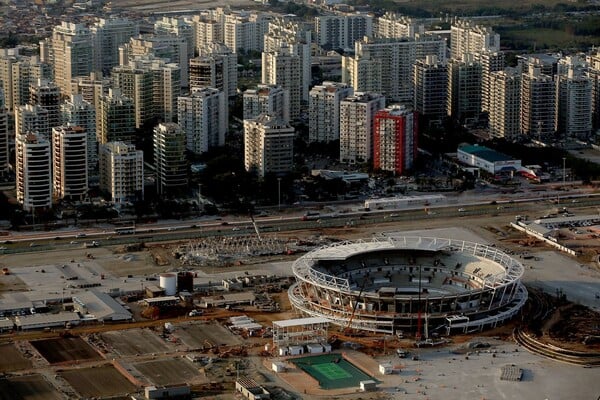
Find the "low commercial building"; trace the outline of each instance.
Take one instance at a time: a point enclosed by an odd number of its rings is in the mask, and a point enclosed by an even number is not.
[[[75,312],[64,312],[66,313],[50,314],[38,314],[15,317],[15,324],[18,330],[22,330],[41,329],[49,327],[53,327],[73,325],[79,324],[80,320],[80,316]]]
[[[13,330],[15,325],[13,321],[11,319],[5,318],[4,319],[0,319],[0,332],[4,332]]]
[[[252,400],[261,400],[270,399],[271,397],[269,392],[252,379],[246,378],[239,378],[236,382],[236,391],[240,392],[244,398]]]
[[[187,399],[191,398],[191,389],[189,385],[186,384],[182,385],[154,386],[149,386],[144,388],[145,399]]]
[[[200,302],[200,307],[206,308],[217,307],[233,306],[244,305],[250,305],[254,304],[256,297],[254,293],[248,292],[241,292],[239,293],[231,293],[210,297],[203,297]]]
[[[88,320],[92,319],[98,321],[118,321],[129,320],[132,318],[132,314],[108,294],[90,290],[78,294],[72,297],[75,310],[86,317]]]
[[[516,172],[521,170],[521,160],[516,160],[509,156],[486,147],[477,145],[463,145],[458,148],[457,155],[459,161],[468,165],[477,167],[486,171],[491,174],[497,174],[503,172],[511,171]]]

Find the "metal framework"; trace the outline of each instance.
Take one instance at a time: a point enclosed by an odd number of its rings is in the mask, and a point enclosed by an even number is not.
[[[495,326],[515,316],[527,300],[527,293],[520,281],[524,270],[520,263],[497,248],[473,242],[444,238],[394,235],[378,235],[369,240],[337,243],[317,249],[296,260],[292,268],[297,281],[288,292],[291,303],[298,311],[313,317],[324,317],[342,327],[392,334],[400,330],[415,331],[418,311],[422,311],[434,330],[461,331],[481,330]],[[463,266],[459,261],[452,267],[444,263],[466,260]],[[364,286],[368,283],[362,294],[359,289]]]

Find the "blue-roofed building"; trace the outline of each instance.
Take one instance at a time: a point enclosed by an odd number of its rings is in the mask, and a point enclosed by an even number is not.
[[[480,168],[492,174],[515,172],[522,170],[521,160],[516,160],[509,156],[486,147],[478,145],[460,145],[457,151],[457,157],[459,161],[468,165]]]

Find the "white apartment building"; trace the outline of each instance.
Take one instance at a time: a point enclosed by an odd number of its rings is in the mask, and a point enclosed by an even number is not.
[[[86,137],[87,157],[88,173],[88,177],[98,176],[98,146],[96,128],[96,110],[90,103],[84,100],[82,94],[71,95],[69,99],[64,102],[61,107],[62,120],[62,124],[69,126],[78,126],[85,130]]]
[[[417,59],[424,58],[428,55],[436,55],[442,63],[446,58],[446,44],[445,40],[430,36],[419,36],[414,39],[381,39],[365,38],[355,43],[355,55],[342,57],[342,81],[352,86],[356,92],[374,92],[383,94],[390,101],[413,102],[414,90],[412,77],[413,67]]]
[[[109,89],[112,85],[111,79],[104,77],[99,73],[92,72],[86,77],[77,77],[72,80],[72,90],[71,94],[81,94],[84,100],[88,102],[97,108],[99,103],[99,98],[104,95],[108,94]]]
[[[139,35],[139,26],[137,22],[124,18],[114,18],[101,18],[94,24],[90,28],[93,46],[94,70],[108,74],[113,67],[119,65],[119,46],[128,42],[133,37]]]
[[[193,88],[191,92],[188,96],[180,96],[178,99],[178,123],[186,134],[186,146],[188,150],[196,154],[201,154],[212,148],[224,145],[228,121],[225,97],[222,91],[212,88]]]
[[[309,142],[328,142],[340,139],[340,105],[341,101],[348,97],[353,95],[354,91],[352,87],[342,83],[325,81],[322,85],[314,86],[311,90],[309,96]]]
[[[589,66],[588,71],[588,75],[592,81],[592,88],[591,92],[592,102],[592,125],[594,130],[600,129],[600,50],[598,50],[596,54],[593,54],[586,57],[586,60]]]
[[[244,92],[243,97],[243,120],[257,118],[261,114],[267,114],[282,120],[286,123],[290,123],[290,104],[289,91],[275,85],[267,85],[259,84],[256,89],[249,89]]]
[[[448,80],[447,103],[447,115],[463,123],[469,120],[474,120],[478,119],[481,112],[481,97],[482,93],[481,84],[482,75],[480,62],[476,61],[472,54],[464,54],[461,60],[451,59],[448,63]]]
[[[329,49],[353,49],[355,41],[361,39],[365,36],[373,36],[373,16],[365,13],[356,13],[354,14],[330,15],[323,15],[315,17],[314,21],[316,38],[316,43],[320,46]]]
[[[292,119],[299,118],[301,109],[303,85],[302,80],[302,61],[299,56],[283,52],[262,52],[262,85],[280,86],[289,93],[290,111],[288,116]]]
[[[14,112],[18,106],[28,104],[30,97],[30,84],[40,79],[51,79],[52,75],[52,65],[41,62],[39,56],[24,56],[19,53],[20,47],[9,49],[0,49],[0,84],[4,89],[5,101],[6,107],[9,112]]]
[[[15,115],[15,134],[24,134],[28,132],[39,133],[48,139],[50,136],[51,130],[48,121],[48,111],[44,108],[38,105],[25,104],[27,105],[17,107]]]
[[[86,132],[84,128],[77,126],[60,126],[52,129],[52,177],[53,195],[55,199],[77,200],[80,201],[86,197],[88,189],[87,139]]]
[[[556,86],[552,76],[541,73],[540,68],[534,65],[528,65],[528,70],[524,71],[521,78],[521,99],[520,128],[521,134],[529,138],[534,138],[540,140],[555,134],[556,97]]]
[[[226,10],[221,9],[220,13],[217,13],[222,22],[223,30],[223,41],[235,54],[240,50],[250,51],[263,51],[263,39],[267,33],[269,22],[272,18],[270,14],[256,13],[240,10]]]
[[[503,138],[510,141],[515,141],[520,139],[520,111],[521,103],[520,99],[521,77],[520,71],[515,68],[506,68],[505,70],[491,73],[489,83],[490,87],[489,110],[489,131],[492,136]]]
[[[372,159],[372,146],[375,118],[375,113],[385,107],[386,98],[382,95],[374,93],[370,93],[356,92],[353,96],[349,96],[340,102],[340,162],[349,164],[366,163]]]
[[[92,40],[90,31],[85,25],[72,23],[63,21],[62,23],[54,28],[51,39],[51,44],[54,67],[54,81],[60,88],[62,93],[71,93],[72,78],[80,76],[85,76],[89,75],[93,68],[93,61]]]
[[[293,167],[293,144],[295,133],[295,129],[285,122],[279,119],[264,113],[253,119],[244,120],[244,145],[245,165],[246,171],[255,171],[259,177],[264,177],[267,173],[280,174],[284,174],[290,172]]]
[[[16,158],[15,162],[16,182],[16,194],[17,200],[24,210],[31,211],[48,209],[52,207],[52,183],[51,150],[50,142],[47,137],[38,133],[27,132],[23,134],[17,133],[15,140],[15,148]]]
[[[220,21],[209,15],[194,15],[190,22],[195,36],[194,42],[197,49],[213,43],[224,43],[223,25]]]
[[[96,123],[97,141],[101,144],[117,141],[132,143],[135,138],[136,117],[135,114],[135,105],[133,100],[127,97],[122,95],[120,89],[109,89],[108,94],[100,97],[97,109]]]
[[[160,123],[154,129],[153,136],[154,164],[156,172],[156,179],[157,193],[160,195],[171,194],[184,191],[188,184],[187,175],[187,162],[185,153],[186,149],[186,135],[183,129],[177,123]]]
[[[464,54],[472,54],[484,52],[496,53],[500,51],[500,35],[496,33],[489,27],[479,25],[469,20],[457,20],[451,24],[451,49],[450,56],[452,59],[461,60]]]
[[[237,55],[233,53],[225,45],[218,43],[214,43],[199,47],[199,56],[191,59],[189,69],[190,77],[189,87],[211,87],[223,91],[227,98],[231,98],[237,95],[238,78],[237,61]]]
[[[138,37],[131,38],[129,42],[119,47],[119,65],[125,65],[139,57],[146,56],[152,56],[156,59],[164,59],[165,63],[173,63],[178,65],[181,71],[180,80],[181,87],[188,87],[189,83],[189,62],[187,41],[184,37],[170,36],[139,35]]]
[[[110,142],[101,145],[99,153],[100,175],[100,188],[109,194],[113,203],[123,203],[128,201],[144,199],[144,175],[143,152],[140,150],[136,150],[134,145],[121,142]]]
[[[8,114],[7,110],[5,106],[5,102],[4,91],[0,86],[0,174],[7,172],[9,168],[9,155],[8,122]]]
[[[186,39],[187,47],[188,58],[193,58],[194,56],[196,47],[194,31],[190,23],[186,22],[184,18],[163,16],[163,17],[154,23],[154,33],[158,36],[171,36]]]
[[[416,34],[421,35],[425,33],[424,25],[421,21],[396,13],[387,11],[383,16],[378,18],[377,24],[377,28],[375,32],[375,37],[386,38],[415,38]]]
[[[424,58],[416,60],[413,69],[413,75],[414,97],[413,106],[416,111],[428,118],[429,121],[441,121],[447,114],[447,104],[446,106],[448,74],[447,63],[438,59],[436,55],[429,55]]]
[[[114,88],[120,89],[123,95],[134,100],[136,128],[140,128],[149,122],[159,119],[166,122],[172,122],[176,115],[176,105],[177,98],[181,93],[181,68],[175,63],[166,63],[161,59],[146,55],[139,57],[125,65],[114,67],[112,73]]]
[[[576,56],[567,56],[560,60],[557,67],[557,73],[555,77],[556,87],[556,129],[559,134],[565,137],[587,140],[590,136],[592,132],[592,90],[593,80],[586,72],[588,65],[584,60]]]
[[[481,88],[482,92],[481,97],[481,108],[483,112],[490,112],[490,75],[494,72],[503,71],[505,67],[505,57],[504,52],[482,52],[474,55],[476,60],[481,64],[482,71],[481,82]]]

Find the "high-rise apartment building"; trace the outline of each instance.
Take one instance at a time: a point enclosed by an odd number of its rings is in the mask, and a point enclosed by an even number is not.
[[[24,56],[20,54],[20,47],[9,49],[0,49],[0,86],[4,88],[5,96],[5,103],[9,112],[13,112],[18,106],[28,104],[30,97],[30,84],[40,79],[46,79],[50,80],[52,77],[52,65],[41,62],[38,56]]]
[[[191,25],[194,32],[195,39],[194,42],[197,49],[215,43],[224,43],[223,24],[214,17],[209,15],[194,15],[191,20]]]
[[[176,123],[160,123],[154,129],[153,138],[154,160],[154,164],[156,172],[156,181],[157,193],[160,195],[180,193],[186,189],[188,183],[187,176],[187,162],[185,154],[186,148],[186,135],[182,128]]]
[[[60,126],[52,129],[52,179],[53,195],[55,199],[75,200],[80,201],[86,197],[88,189],[87,141],[87,135],[84,128],[77,126]]]
[[[48,122],[50,129],[57,126],[61,125],[61,117],[60,113],[61,99],[61,95],[60,88],[52,82],[44,79],[39,79],[30,85],[30,99],[29,104],[41,106],[48,111]]]
[[[481,87],[482,91],[481,98],[481,107],[483,112],[490,112],[490,75],[494,72],[503,71],[505,67],[505,56],[503,52],[482,52],[474,55],[476,60],[481,64],[482,71],[481,74]]]
[[[329,15],[322,15],[315,17],[314,21],[315,25],[316,43],[320,46],[326,49],[353,49],[355,41],[361,39],[365,36],[373,36],[373,16],[365,13],[355,13],[353,14]]]
[[[268,31],[269,22],[272,18],[271,15],[263,13],[253,13],[241,10],[233,10],[217,9],[216,17],[222,21],[223,41],[226,46],[236,53],[240,50],[249,51],[263,51],[263,39]]]
[[[162,36],[140,35],[137,37],[133,38],[126,44],[119,47],[119,61],[120,65],[126,65],[137,58],[144,56],[151,56],[164,59],[165,63],[174,63],[178,65],[181,72],[180,80],[181,87],[188,87],[189,83],[189,61],[187,45],[187,41],[184,37],[170,36]]]
[[[143,152],[140,150],[136,150],[134,145],[121,142],[110,142],[101,145],[99,152],[100,176],[100,188],[109,194],[112,202],[117,203],[123,203],[129,201],[143,200],[144,196],[144,173]]]
[[[146,124],[158,120],[169,122],[173,121],[176,115],[177,97],[181,94],[180,69],[176,63],[166,63],[161,59],[157,59],[152,56],[141,56],[125,65],[118,66],[113,69],[112,75],[115,88],[119,88],[124,96],[133,99],[135,108],[136,127],[140,128]]]
[[[60,25],[56,26],[53,30],[51,41],[54,69],[54,81],[64,95],[71,93],[72,79],[79,76],[88,76],[93,68],[92,38],[89,29],[83,25],[63,21]]]
[[[461,60],[457,60],[453,59],[448,62],[448,78],[447,115],[463,123],[469,120],[474,120],[478,119],[481,112],[481,97],[482,93],[481,86],[481,64],[474,60],[473,54],[465,54]]]
[[[379,111],[375,115],[375,120],[373,140],[373,166],[374,170],[389,171],[399,175],[404,174],[412,168],[417,155],[418,125],[418,120],[415,112],[407,107],[399,105],[395,105]]]
[[[52,207],[52,186],[51,149],[50,142],[46,136],[36,133],[27,132],[23,134],[17,133],[15,141],[15,148],[16,158],[15,162],[16,182],[16,194],[17,200],[24,210],[29,211],[45,210]]]
[[[598,50],[596,54],[593,54],[587,57],[587,61],[589,66],[588,75],[592,82],[591,94],[592,100],[592,125],[594,130],[600,129],[600,50]]]
[[[135,105],[133,100],[123,95],[119,89],[109,89],[109,94],[100,97],[99,104],[97,108],[96,123],[97,141],[101,144],[117,141],[131,143],[135,140],[135,129],[136,125],[135,110]]]
[[[303,89],[302,77],[301,58],[292,54],[286,54],[282,52],[262,52],[262,84],[268,85],[279,86],[286,90],[289,94],[290,104],[290,118],[294,119],[300,116],[302,100],[302,87]]]
[[[5,102],[4,91],[0,86],[0,176],[9,170],[9,153],[8,114],[7,110],[5,106]]]
[[[418,36],[414,39],[379,39],[365,38],[356,42],[354,56],[346,56],[342,58],[342,81],[352,86],[356,92],[362,92],[369,91],[383,94],[390,101],[413,102],[414,90],[412,77],[413,67],[417,59],[421,59],[429,55],[436,55],[442,63],[446,58],[446,44],[444,40],[431,36]]]
[[[451,58],[457,60],[462,60],[464,54],[472,54],[485,52],[494,53],[500,51],[500,36],[488,27],[479,25],[469,20],[458,20],[451,24],[451,41],[450,39]]]
[[[373,137],[375,116],[376,112],[384,108],[386,98],[382,95],[374,93],[366,93],[358,92],[346,98],[340,102],[340,162],[350,164],[369,162],[372,158],[372,143]]]
[[[108,94],[108,91],[112,84],[111,80],[102,76],[102,74],[92,72],[88,77],[77,77],[72,80],[72,90],[71,94],[81,94],[84,100],[90,103],[96,108],[99,103],[99,98],[104,95]]]
[[[341,101],[348,97],[353,95],[354,92],[352,87],[342,83],[324,81],[322,85],[315,86],[311,89],[309,99],[309,142],[328,142],[338,140],[340,136],[340,105]]]
[[[521,79],[521,99],[520,128],[521,134],[529,138],[534,138],[539,140],[553,136],[555,132],[556,98],[556,87],[552,77],[553,76],[542,74],[540,68],[534,65],[528,65],[528,69],[523,72]]]
[[[556,78],[556,129],[559,135],[570,138],[575,138],[583,140],[587,140],[590,136],[592,132],[592,87],[593,83],[592,79],[586,74],[587,64],[577,57],[567,57],[561,60]]]
[[[77,95],[73,95],[61,105],[62,123],[67,126],[76,126],[81,128],[85,131],[86,138],[88,177],[98,177],[98,147],[96,127],[96,110],[90,103],[84,100],[82,94]]]
[[[520,91],[521,87],[521,74],[518,68],[506,68],[505,70],[491,73],[489,83],[490,87],[489,98],[489,130],[491,135],[497,137],[504,138],[509,141],[516,141],[520,139],[520,121],[521,95]]]
[[[259,84],[256,89],[249,89],[244,92],[243,97],[243,119],[252,119],[257,117],[261,114],[268,114],[276,118],[280,119],[286,123],[290,123],[290,106],[289,91],[275,85],[265,85]]]
[[[25,104],[27,105],[17,107],[15,114],[15,133],[18,134],[34,133],[39,134],[49,139],[51,131],[48,121],[48,111],[44,108],[38,105]]]
[[[190,23],[186,22],[183,18],[162,16],[163,17],[154,23],[154,33],[158,36],[171,36],[186,39],[188,59],[193,58],[195,53],[195,42],[194,31]]]
[[[253,119],[244,120],[244,144],[245,166],[246,170],[256,172],[259,177],[264,177],[267,173],[278,174],[284,174],[290,172],[293,167],[293,145],[295,134],[295,129],[281,119],[266,114],[262,114]]]
[[[237,93],[238,72],[237,69],[237,55],[233,53],[225,45],[218,43],[215,43],[199,47],[200,56],[190,59],[189,74],[190,72],[190,87],[211,87],[221,90],[229,98],[235,97]]]
[[[130,20],[126,18],[100,18],[97,22],[90,27],[93,46],[94,70],[108,75],[113,67],[119,65],[119,46],[128,42],[133,37],[139,35],[139,24],[135,21]]]
[[[423,23],[415,19],[392,12],[386,12],[384,15],[378,18],[377,28],[375,32],[375,37],[386,38],[415,38],[416,35],[423,35],[425,31]]]
[[[178,99],[178,123],[186,135],[186,146],[188,150],[196,154],[201,154],[212,148],[224,145],[227,126],[227,111],[224,93],[214,88],[193,88],[191,92],[188,96],[180,96]]]
[[[424,58],[416,60],[413,69],[414,98],[413,105],[414,109],[422,115],[426,117],[428,121],[436,121],[440,122],[447,114],[447,106],[446,102],[447,96],[448,75],[447,62],[444,60],[440,60],[434,55],[429,55]]]

